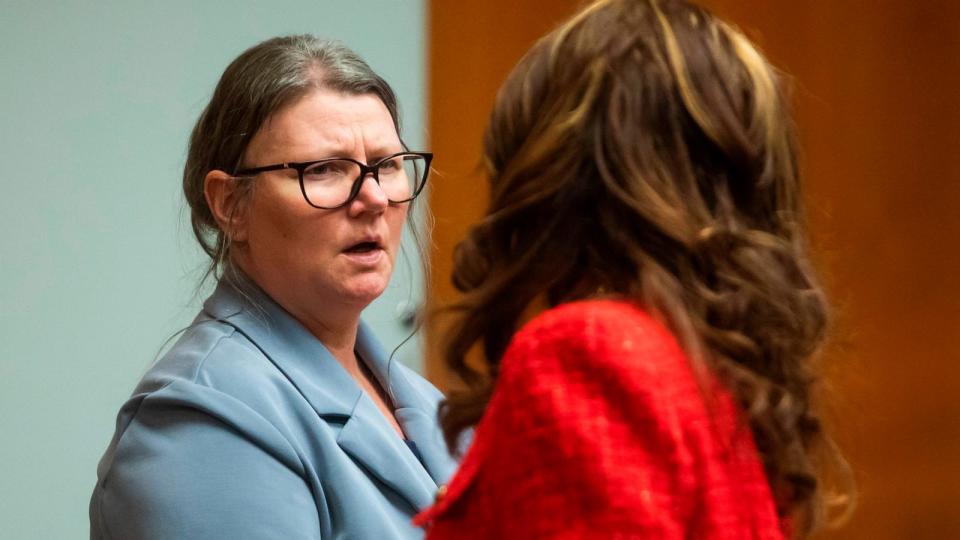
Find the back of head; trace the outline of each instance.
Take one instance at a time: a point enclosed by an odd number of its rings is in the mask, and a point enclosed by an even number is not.
[[[662,319],[675,332],[693,361],[722,376],[747,413],[782,513],[803,513],[811,530],[821,512],[820,474],[814,466],[814,448],[828,446],[811,402],[812,357],[824,339],[827,316],[826,301],[809,265],[793,129],[779,75],[740,32],[699,7],[682,0],[600,0],[539,41],[513,71],[499,92],[485,138],[485,158],[492,190],[489,211],[457,249],[453,281],[465,297],[455,308],[463,315],[447,349],[447,363],[475,388],[450,399],[444,424],[450,440],[479,417],[490,389],[464,361],[468,349],[481,342],[491,374],[531,303],[543,300],[549,305],[605,294],[633,300]]]
[[[209,103],[200,116],[192,132],[183,177],[184,194],[191,210],[191,221],[196,238],[211,260],[208,274],[218,275],[229,268],[230,237],[218,228],[204,195],[204,178],[210,170],[220,170],[232,174],[241,167],[247,147],[262,125],[278,110],[317,89],[326,89],[353,95],[369,94],[377,96],[387,107],[399,135],[399,117],[396,97],[389,84],[372,70],[369,65],[354,52],[338,42],[319,39],[310,35],[295,35],[269,39],[252,47],[233,60],[223,73]]]

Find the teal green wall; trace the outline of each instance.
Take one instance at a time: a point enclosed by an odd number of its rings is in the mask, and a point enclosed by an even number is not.
[[[229,2],[43,1],[1,1],[0,6],[0,198],[0,502],[0,538],[79,538],[88,536],[87,502],[95,480],[95,467],[112,434],[115,413],[168,337],[189,322],[200,305],[195,290],[205,264],[192,238],[178,187],[188,133],[226,64],[248,46],[274,35],[307,32],[340,39],[367,59],[398,90],[407,140],[413,148],[423,148],[425,23],[423,1],[394,0]],[[388,294],[370,314],[388,347],[398,343],[404,333],[394,321],[398,303],[421,298],[420,274],[397,276]],[[418,363],[418,343],[399,352],[408,363]]]

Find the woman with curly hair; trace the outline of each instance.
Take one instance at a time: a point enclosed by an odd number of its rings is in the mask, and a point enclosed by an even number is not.
[[[455,449],[465,428],[477,427],[460,469],[432,508],[418,517],[431,538],[803,538],[822,525],[826,504],[825,465],[844,463],[824,430],[814,402],[815,357],[825,338],[828,304],[809,261],[794,133],[781,77],[739,31],[698,6],[679,0],[603,0],[593,3],[535,44],[500,89],[485,137],[485,158],[490,184],[490,209],[457,248],[453,281],[464,297],[452,310],[459,315],[445,351],[447,364],[466,381],[466,390],[450,395],[441,412],[448,445]]]

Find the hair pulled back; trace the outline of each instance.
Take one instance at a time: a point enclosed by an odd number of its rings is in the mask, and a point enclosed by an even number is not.
[[[191,134],[183,178],[183,190],[190,209],[193,232],[200,245],[211,260],[207,273],[219,279],[230,266],[230,237],[218,225],[207,203],[204,193],[205,176],[212,170],[221,170],[231,174],[241,167],[247,147],[254,136],[271,115],[314,90],[325,89],[356,95],[370,94],[378,97],[388,109],[398,133],[400,133],[397,99],[390,85],[372,70],[368,64],[355,53],[338,42],[319,39],[311,35],[293,35],[273,38],[251,47],[231,62],[222,75],[209,103],[201,114]],[[252,183],[243,183],[240,197],[247,196]]]

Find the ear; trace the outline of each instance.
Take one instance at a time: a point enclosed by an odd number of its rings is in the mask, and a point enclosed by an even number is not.
[[[246,223],[246,206],[244,202],[245,189],[241,184],[244,180],[235,178],[220,170],[212,170],[206,175],[204,183],[204,193],[209,208],[220,229],[226,234],[231,241],[238,242],[244,242],[247,236]]]

